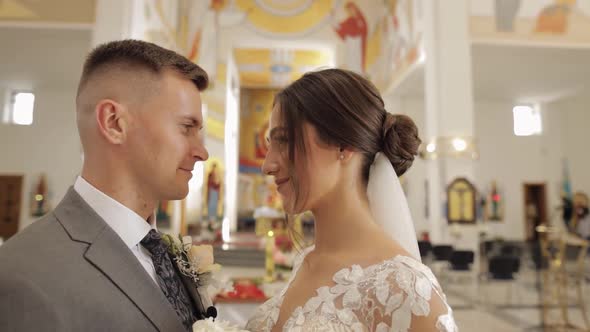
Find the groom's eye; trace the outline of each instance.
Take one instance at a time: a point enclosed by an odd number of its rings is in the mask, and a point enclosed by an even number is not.
[[[182,125],[183,131],[183,133],[187,134],[191,132],[190,131],[194,128],[196,127],[192,124],[184,124]]]

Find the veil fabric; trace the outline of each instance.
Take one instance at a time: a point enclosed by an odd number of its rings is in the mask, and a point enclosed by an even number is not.
[[[421,261],[415,229],[405,194],[402,188],[398,177],[390,161],[383,153],[378,152],[370,169],[367,190],[368,198],[371,212],[376,221],[383,229],[388,234],[417,260]]]

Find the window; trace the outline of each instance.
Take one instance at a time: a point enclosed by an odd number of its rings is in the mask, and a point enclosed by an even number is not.
[[[518,105],[513,108],[514,130],[514,134],[517,136],[525,136],[538,135],[542,133],[542,128],[541,113],[538,105]]]
[[[33,122],[33,116],[35,96],[32,92],[17,91],[13,91],[9,96],[4,118],[4,122],[12,124],[23,125],[31,125]]]

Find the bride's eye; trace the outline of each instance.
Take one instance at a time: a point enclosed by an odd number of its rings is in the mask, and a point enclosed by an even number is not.
[[[284,129],[280,128],[274,128],[274,129],[270,131],[270,134],[267,139],[269,149],[270,148],[279,148],[281,149],[285,147],[288,143],[288,137],[287,133]]]
[[[281,150],[286,148],[288,144],[288,138],[285,136],[277,136],[275,139],[275,145]]]

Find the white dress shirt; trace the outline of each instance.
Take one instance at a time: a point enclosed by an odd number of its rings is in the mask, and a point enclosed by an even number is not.
[[[74,185],[74,189],[95,212],[108,224],[129,248],[153,280],[157,285],[156,273],[150,253],[140,243],[150,230],[156,228],[153,217],[149,218],[149,223],[133,211],[112,198],[108,196],[93,186],[79,175]]]

